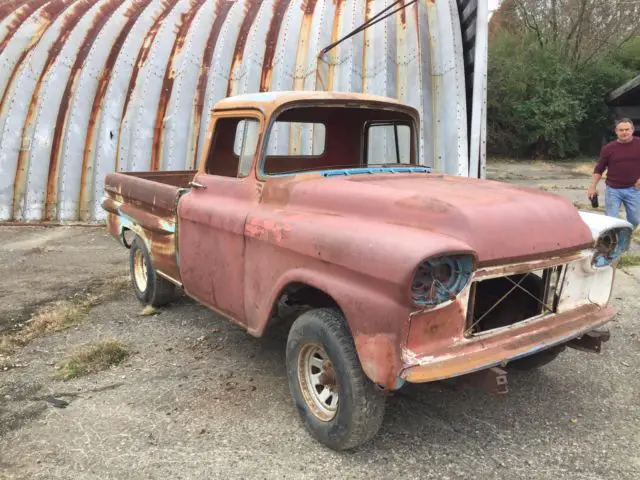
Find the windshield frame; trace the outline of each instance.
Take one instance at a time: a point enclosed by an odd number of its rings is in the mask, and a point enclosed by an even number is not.
[[[390,173],[404,169],[411,172],[418,171],[430,172],[430,167],[418,164],[420,156],[418,128],[419,120],[411,107],[406,108],[398,107],[392,104],[378,103],[365,103],[348,101],[330,102],[320,102],[311,101],[285,105],[273,112],[269,119],[263,134],[263,139],[259,154],[256,176],[258,180],[265,181],[271,178],[278,178],[299,175],[317,175],[327,177],[338,176],[343,172],[353,172],[341,174],[352,174],[357,171],[364,173]],[[404,118],[398,121],[382,120],[369,120],[362,122],[363,129],[360,134],[359,164],[338,167],[324,168],[314,168],[294,170],[281,173],[265,173],[264,169],[270,137],[273,127],[283,113],[300,108],[309,108],[311,107],[354,109],[354,108],[397,113]],[[394,163],[363,165],[365,150],[366,130],[370,123],[395,123],[410,126],[410,164]],[[327,172],[338,172],[334,175],[327,175]],[[331,134],[328,128],[326,134]]]

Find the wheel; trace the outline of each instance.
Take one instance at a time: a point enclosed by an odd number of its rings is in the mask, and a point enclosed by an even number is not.
[[[137,298],[142,304],[157,307],[168,304],[175,298],[176,292],[176,287],[173,283],[158,275],[152,265],[150,255],[144,242],[139,236],[136,236],[130,248],[130,269],[133,287]]]
[[[532,355],[508,362],[506,367],[514,370],[527,371],[536,369],[545,365],[553,361],[565,350],[566,346],[560,346],[556,347],[552,347]]]
[[[313,437],[321,443],[335,450],[347,450],[362,444],[375,436],[382,422],[385,408],[385,398],[365,375],[360,364],[352,338],[342,315],[334,309],[313,309],[301,315],[292,325],[287,342],[286,363],[290,391],[302,421]]]

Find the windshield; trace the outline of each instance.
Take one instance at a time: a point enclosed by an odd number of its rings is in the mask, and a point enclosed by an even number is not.
[[[416,152],[416,137],[413,118],[401,111],[366,108],[332,107],[300,107],[283,112],[272,123],[268,133],[262,168],[262,172],[267,175],[282,175],[305,172],[364,169],[372,173],[372,169],[409,167],[417,165]]]

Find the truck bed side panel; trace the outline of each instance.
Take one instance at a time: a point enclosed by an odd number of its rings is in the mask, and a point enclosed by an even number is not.
[[[178,283],[181,281],[178,264],[178,257],[176,237],[177,231],[177,221],[176,212],[177,202],[183,190],[194,176],[195,172],[137,172],[135,173],[114,173],[107,175],[105,182],[105,197],[103,201],[103,208],[109,212],[107,223],[110,233],[121,241],[124,230],[131,230],[144,239],[151,254],[153,266],[161,274]]]

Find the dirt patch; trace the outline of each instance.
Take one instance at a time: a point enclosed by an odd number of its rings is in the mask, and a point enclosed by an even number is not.
[[[90,284],[81,291],[74,294],[71,298],[53,303],[41,308],[29,319],[22,323],[15,324],[12,332],[0,335],[0,354],[10,355],[18,346],[22,346],[36,338],[66,329],[83,320],[88,314],[91,308],[104,302],[116,295],[129,285],[129,277],[125,276],[108,279],[101,279]]]
[[[0,333],[13,330],[29,319],[41,308],[55,302],[69,299],[80,292],[97,288],[114,278],[128,275],[127,265],[123,260],[127,252],[121,250],[115,240],[106,235],[103,229],[92,227],[12,227],[0,226],[0,299]]]

